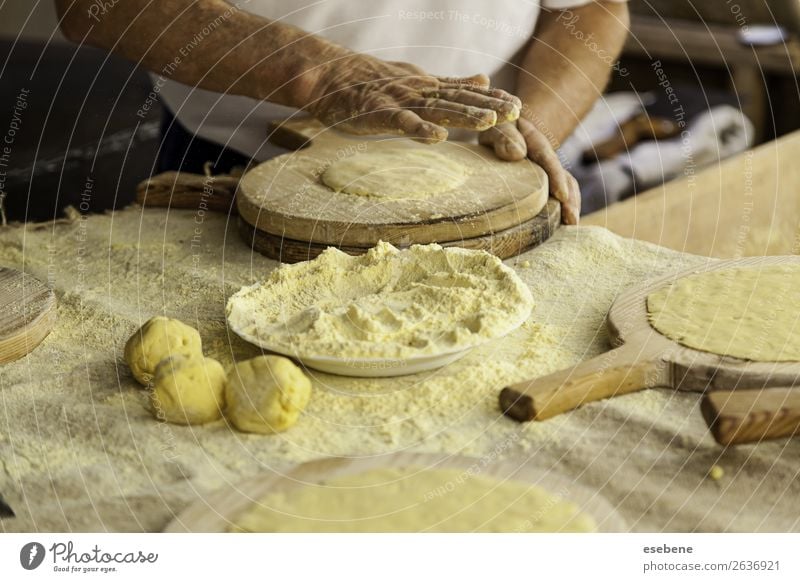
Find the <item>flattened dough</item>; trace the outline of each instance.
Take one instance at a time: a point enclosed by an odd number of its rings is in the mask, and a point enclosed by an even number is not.
[[[406,199],[422,199],[455,189],[465,181],[468,175],[467,168],[462,164],[435,151],[403,149],[387,150],[371,153],[356,154],[333,163],[322,175],[323,183],[337,192],[395,200]]]
[[[708,352],[756,361],[800,361],[800,266],[796,265],[764,266],[719,270],[687,276],[649,295],[646,301],[651,325],[663,335],[686,346]]]
[[[383,468],[333,479],[327,482],[270,493],[236,520],[230,531],[267,532],[588,532],[597,530],[592,517],[580,512],[575,504],[553,495],[539,487],[512,480],[500,481],[483,476],[470,476],[462,470],[448,469],[433,470],[405,468]]]

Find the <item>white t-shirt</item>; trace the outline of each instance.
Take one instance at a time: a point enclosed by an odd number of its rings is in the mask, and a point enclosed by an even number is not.
[[[514,91],[515,72],[511,66],[531,40],[541,7],[563,9],[589,4],[590,0],[235,0],[238,8],[270,19],[289,23],[355,51],[369,54],[384,60],[414,63],[433,75],[462,76],[484,73],[492,77],[493,85]],[[267,143],[267,121],[290,117],[297,110],[245,97],[220,94],[161,79],[159,83],[161,99],[187,129],[201,137],[226,146],[258,160],[264,160],[284,151]],[[213,43],[213,31],[207,35]]]

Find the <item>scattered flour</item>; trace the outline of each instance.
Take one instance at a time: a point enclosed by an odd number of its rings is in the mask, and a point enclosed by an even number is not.
[[[180,210],[133,209],[36,230],[13,227],[0,229],[0,264],[26,271],[51,284],[57,291],[59,320],[52,334],[28,357],[0,368],[0,492],[19,517],[0,520],[2,530],[149,531],[162,529],[176,513],[208,491],[260,473],[266,466],[279,471],[296,463],[330,455],[373,456],[399,451],[446,452],[475,456],[483,463],[500,458],[557,474],[601,492],[635,530],[784,531],[800,529],[795,508],[800,488],[796,475],[800,438],[725,452],[725,463],[737,467],[737,474],[724,489],[703,486],[710,463],[721,455],[698,411],[698,395],[656,389],[596,403],[542,423],[517,424],[500,415],[496,398],[503,385],[554,371],[609,349],[603,318],[615,297],[636,283],[707,260],[616,237],[604,229],[561,227],[549,242],[522,255],[532,266],[518,273],[537,302],[527,322],[505,338],[482,344],[461,360],[433,372],[398,378],[360,379],[312,373],[312,399],[294,428],[278,435],[242,434],[221,420],[198,427],[157,423],[147,410],[147,396],[121,358],[125,340],[152,315],[174,317],[200,329],[206,354],[226,365],[262,354],[226,328],[225,303],[236,290],[268,277],[278,264],[250,251],[237,235],[235,221],[227,217]]]

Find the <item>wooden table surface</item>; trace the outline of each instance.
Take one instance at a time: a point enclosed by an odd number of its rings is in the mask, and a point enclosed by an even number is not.
[[[682,252],[722,258],[800,253],[800,161],[800,130],[708,167],[696,171],[584,217],[581,224],[604,226],[619,235],[658,244]]]

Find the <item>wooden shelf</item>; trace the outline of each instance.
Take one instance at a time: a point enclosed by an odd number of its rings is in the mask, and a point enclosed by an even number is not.
[[[631,20],[631,32],[625,44],[624,55],[639,56],[652,60],[681,60],[704,65],[725,66],[749,65],[758,67],[766,73],[794,74],[800,66],[800,41],[793,35],[784,43],[767,46],[754,47],[742,44],[739,39],[740,28],[699,22],[678,20],[665,20],[655,17],[633,16]]]

